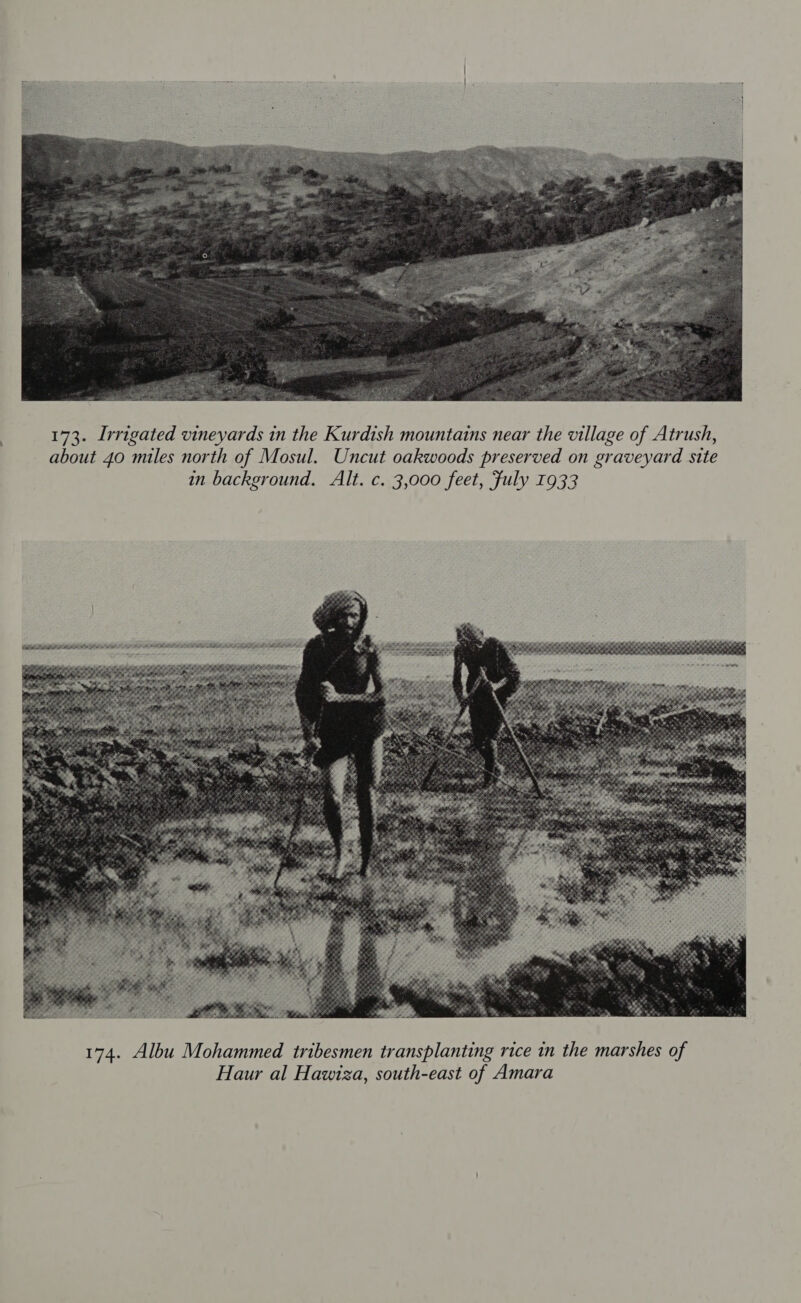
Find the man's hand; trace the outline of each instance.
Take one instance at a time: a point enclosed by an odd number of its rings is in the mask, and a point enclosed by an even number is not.
[[[339,694],[330,682],[322,682],[320,690],[322,699],[327,704],[333,703],[339,700]]]
[[[303,749],[303,755],[306,760],[311,759],[317,752],[319,744],[317,739],[313,736],[310,736],[305,739]]]

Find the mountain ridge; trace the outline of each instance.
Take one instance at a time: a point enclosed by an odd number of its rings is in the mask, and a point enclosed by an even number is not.
[[[538,190],[547,180],[561,181],[580,174],[600,183],[608,175],[618,176],[632,168],[646,169],[656,166],[674,166],[681,172],[705,168],[709,157],[655,157],[628,159],[609,153],[589,154],[580,150],[546,146],[509,146],[480,145],[461,150],[422,151],[412,150],[384,154],[356,151],[328,151],[280,145],[227,145],[197,146],[157,140],[117,141],[100,137],[84,138],[39,133],[22,137],[22,182],[52,182],[68,176],[79,182],[93,175],[122,175],[134,166],[154,169],[230,166],[233,171],[251,173],[292,166],[313,169],[339,181],[353,174],[380,191],[395,183],[417,193],[430,189],[474,196],[502,190]]]

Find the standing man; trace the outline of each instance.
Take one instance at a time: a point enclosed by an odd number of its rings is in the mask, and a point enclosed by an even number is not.
[[[461,707],[473,688],[469,701],[469,714],[474,745],[484,759],[484,785],[488,786],[498,781],[503,771],[497,760],[497,741],[502,721],[493,693],[502,707],[519,686],[521,676],[518,668],[502,642],[492,637],[485,637],[483,630],[470,622],[456,626],[456,643],[454,651],[453,689]],[[487,684],[478,684],[482,672],[486,677]]]
[[[367,875],[375,834],[377,791],[381,775],[386,718],[384,692],[378,648],[364,631],[368,610],[366,600],[354,590],[341,590],[326,596],[311,618],[320,632],[306,644],[295,693],[307,754],[313,756],[324,777],[323,812],[335,849],[334,878],[341,879],[344,869],[342,807],[349,757],[353,758],[356,775],[356,795],[359,819],[362,875]]]

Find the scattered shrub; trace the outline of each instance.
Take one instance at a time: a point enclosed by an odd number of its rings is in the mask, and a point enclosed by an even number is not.
[[[525,322],[545,320],[543,314],[535,310],[523,313],[511,313],[502,309],[477,307],[469,304],[453,305],[438,303],[431,306],[431,317],[413,328],[389,345],[387,352],[388,356],[422,352],[473,339],[479,336],[494,334]]]
[[[268,331],[279,329],[292,323],[295,319],[295,313],[287,307],[281,306],[261,315],[253,323],[255,328],[261,331]]]
[[[278,382],[274,372],[270,369],[263,353],[255,347],[245,346],[226,352],[219,374],[221,380],[238,381],[247,384],[260,384],[277,387]]]

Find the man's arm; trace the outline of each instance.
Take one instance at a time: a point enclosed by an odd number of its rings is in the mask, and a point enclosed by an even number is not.
[[[453,691],[460,705],[464,704],[464,694],[462,673],[463,662],[459,651],[457,647],[454,651],[454,664],[452,680]]]
[[[295,696],[304,742],[308,745],[314,738],[317,732],[317,725],[323,701],[316,668],[313,644],[309,642],[304,649],[301,671],[296,685]]]
[[[499,681],[492,683],[495,693],[503,693],[505,697],[512,695],[519,686],[521,678],[520,670],[502,642],[496,641],[496,668],[500,676]]]

